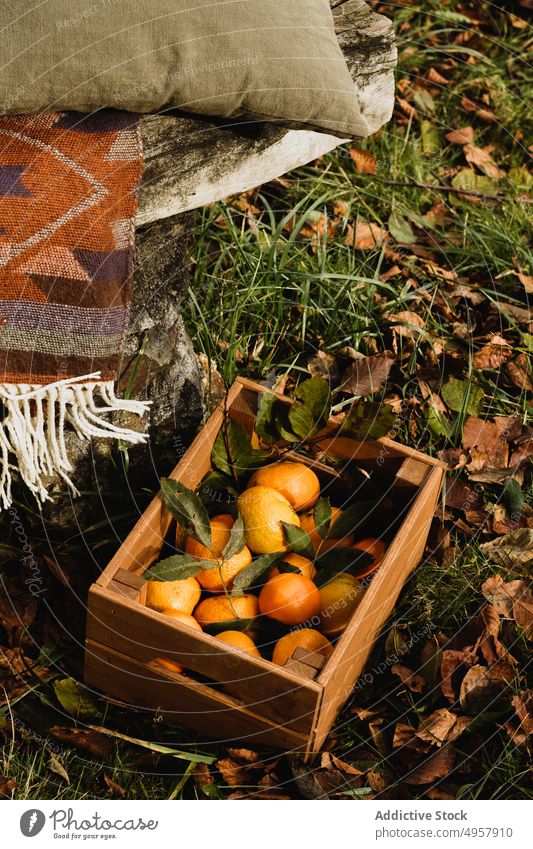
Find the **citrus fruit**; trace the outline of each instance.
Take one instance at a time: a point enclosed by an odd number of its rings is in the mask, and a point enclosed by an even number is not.
[[[185,549],[185,553],[202,560],[208,560],[217,561],[221,556],[224,549],[230,538],[230,533],[234,523],[233,517],[228,514],[221,514],[210,519],[211,535],[211,549],[208,548],[193,538],[189,536],[186,542]]]
[[[335,636],[341,633],[347,625],[363,597],[363,589],[358,579],[348,573],[342,573],[334,577],[326,584],[320,588],[319,593],[321,602],[319,614],[320,620],[320,629],[325,635]]]
[[[366,538],[353,544],[352,548],[368,553],[373,559],[371,564],[365,568],[358,569],[354,568],[354,574],[361,578],[371,573],[377,569],[383,559],[387,546],[383,541],[375,538]]]
[[[199,600],[201,595],[201,589],[199,584],[193,576],[183,580],[171,581],[147,581],[146,598],[146,605],[151,608],[160,612],[171,609],[191,614]]]
[[[231,529],[234,523],[233,517],[227,514],[223,514],[210,519],[212,546],[210,550],[192,537],[188,538],[185,547],[185,553],[202,560],[210,560],[217,564],[211,569],[202,570],[195,576],[202,588],[210,592],[223,592],[225,588],[231,588],[231,584],[238,573],[252,562],[252,556],[249,548],[245,545],[242,550],[226,561],[221,561],[222,553],[230,538]]]
[[[320,492],[320,484],[317,476],[310,468],[302,463],[287,460],[283,460],[263,467],[256,471],[250,479],[248,487],[260,486],[271,487],[282,494],[296,511],[307,509],[313,506],[319,498]]]
[[[154,663],[170,671],[179,673],[183,673],[183,666],[172,660],[168,658],[155,658]]]
[[[316,569],[311,560],[294,552],[291,552],[283,557],[283,562],[287,563],[297,568],[300,573],[311,580],[316,576]],[[270,572],[268,577],[270,578],[277,574],[281,574],[277,565]]]
[[[322,539],[316,528],[313,512],[309,512],[300,518],[300,526],[309,536],[313,545],[315,552],[321,554],[332,549],[350,547],[354,541],[354,535],[350,534],[342,538]],[[330,527],[333,527],[334,523],[339,519],[343,512],[340,508],[331,507],[331,520]]]
[[[259,597],[259,612],[264,615],[288,625],[296,625],[314,617],[319,613],[321,604],[319,591],[315,584],[308,578],[301,574],[283,573],[274,576],[268,580],[261,590]]]
[[[242,618],[247,619],[251,619],[256,617],[258,613],[258,605],[257,598],[253,595],[246,595],[230,597],[223,595],[204,599],[196,608],[193,615],[202,627],[208,625],[226,621],[231,621]]]
[[[237,501],[238,508],[244,523],[246,543],[252,552],[258,554],[266,554],[287,549],[281,521],[298,526],[300,521],[298,516],[284,496],[272,487],[258,486],[253,486],[240,495]]]
[[[256,657],[261,657],[260,653],[252,639],[243,632],[234,630],[229,630],[218,634],[217,638],[230,645],[240,650],[248,653]]]
[[[181,624],[198,631],[202,631],[202,628],[195,618],[191,615],[179,610],[175,610],[171,608],[168,608],[162,611],[163,614],[170,617]]]
[[[292,656],[296,648],[300,647],[310,652],[317,652],[321,654],[326,658],[329,657],[333,650],[333,646],[326,637],[315,629],[302,629],[289,633],[282,637],[275,645],[272,657],[272,662],[283,667]]]

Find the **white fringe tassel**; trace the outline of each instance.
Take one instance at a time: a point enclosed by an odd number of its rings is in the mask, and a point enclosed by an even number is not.
[[[146,434],[113,425],[102,418],[102,414],[123,411],[131,412],[142,416],[147,412],[150,402],[120,399],[114,395],[113,381],[100,381],[100,371],[87,375],[58,381],[47,385],[15,384],[0,384],[0,401],[4,408],[4,415],[0,419],[0,502],[6,510],[12,503],[11,489],[13,468],[17,469],[23,481],[40,501],[50,500],[43,479],[57,473],[75,494],[80,495],[69,476],[73,468],[68,458],[64,435],[65,422],[70,423],[80,439],[89,439],[94,436],[119,439],[132,444],[144,443],[148,438]],[[95,394],[99,395],[105,405],[96,406]],[[10,465],[9,458],[14,455],[16,463]]]

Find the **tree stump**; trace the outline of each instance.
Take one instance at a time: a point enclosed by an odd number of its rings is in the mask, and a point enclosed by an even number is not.
[[[324,154],[346,141],[328,134],[245,121],[230,124],[169,113],[144,117],[142,124],[145,161],[139,201],[134,294],[130,324],[124,348],[120,390],[129,389],[133,397],[148,397],[153,403],[146,421],[120,415],[115,421],[150,433],[148,444],[129,448],[127,476],[122,460],[126,458],[109,440],[79,441],[72,432],[66,435],[74,467],[73,480],[84,496],[75,500],[60,481],[51,481],[50,492],[54,499],[43,506],[43,519],[54,528],[81,530],[105,518],[113,525],[109,502],[118,509],[121,493],[129,504],[139,489],[156,489],[159,476],[170,470],[200,424],[203,415],[202,372],[179,313],[187,288],[186,244],[193,210],[233,194],[252,189]],[[364,0],[330,0],[340,44],[358,87],[361,111],[373,133],[389,120],[393,110],[396,49],[392,23],[385,17],[373,12]]]

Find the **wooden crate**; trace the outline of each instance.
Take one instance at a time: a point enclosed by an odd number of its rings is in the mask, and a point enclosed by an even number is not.
[[[338,640],[330,659],[324,664],[297,651],[285,668],[245,654],[207,634],[188,629],[143,605],[145,583],[142,573],[159,559],[163,541],[173,521],[159,494],[155,497],[89,593],[86,644],[85,681],[127,705],[157,712],[179,725],[189,727],[210,738],[256,746],[304,750],[309,754],[319,751],[337,715],[361,673],[375,639],[394,606],[402,586],[423,555],[430,526],[443,481],[444,465],[389,439],[359,441],[332,433],[338,424],[333,419],[320,436],[320,448],[328,455],[354,460],[360,468],[372,471],[391,497],[389,501],[402,516],[385,555],[349,625]],[[224,407],[221,403],[170,475],[194,489],[209,471],[212,445],[223,422]],[[266,389],[247,379],[237,379],[224,402],[231,417],[250,432],[254,425],[259,395]],[[298,458],[312,467],[324,483],[339,477],[335,470],[300,454]],[[162,655],[181,663],[191,674],[174,674],[153,662]],[[290,405],[291,401],[280,394],[279,399]]]

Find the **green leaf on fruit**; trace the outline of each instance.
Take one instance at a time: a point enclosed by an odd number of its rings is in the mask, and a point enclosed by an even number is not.
[[[284,552],[276,552],[263,555],[255,560],[248,566],[243,569],[239,572],[234,580],[232,594],[239,595],[251,587],[284,556]]]
[[[322,377],[316,375],[311,378],[300,383],[293,392],[294,402],[288,413],[292,429],[299,437],[306,439],[313,435],[320,427],[327,423],[331,412],[331,395],[329,385]]]
[[[315,528],[320,537],[324,540],[327,536],[331,521],[332,514],[331,505],[329,499],[324,498],[320,498],[317,502],[314,509],[314,518]]]
[[[161,481],[161,488],[166,506],[180,525],[185,528],[189,535],[206,547],[211,549],[211,529],[207,512],[201,500],[197,494],[179,481],[164,477]]]
[[[314,557],[314,548],[311,540],[308,534],[299,527],[295,525],[281,521],[281,524],[283,528],[285,539],[288,546],[291,550],[312,560]]]
[[[199,572],[216,567],[216,562],[209,560],[202,560],[187,554],[178,554],[162,560],[146,571],[144,575],[147,579],[161,581],[171,581],[184,580],[191,577],[195,577]]]

